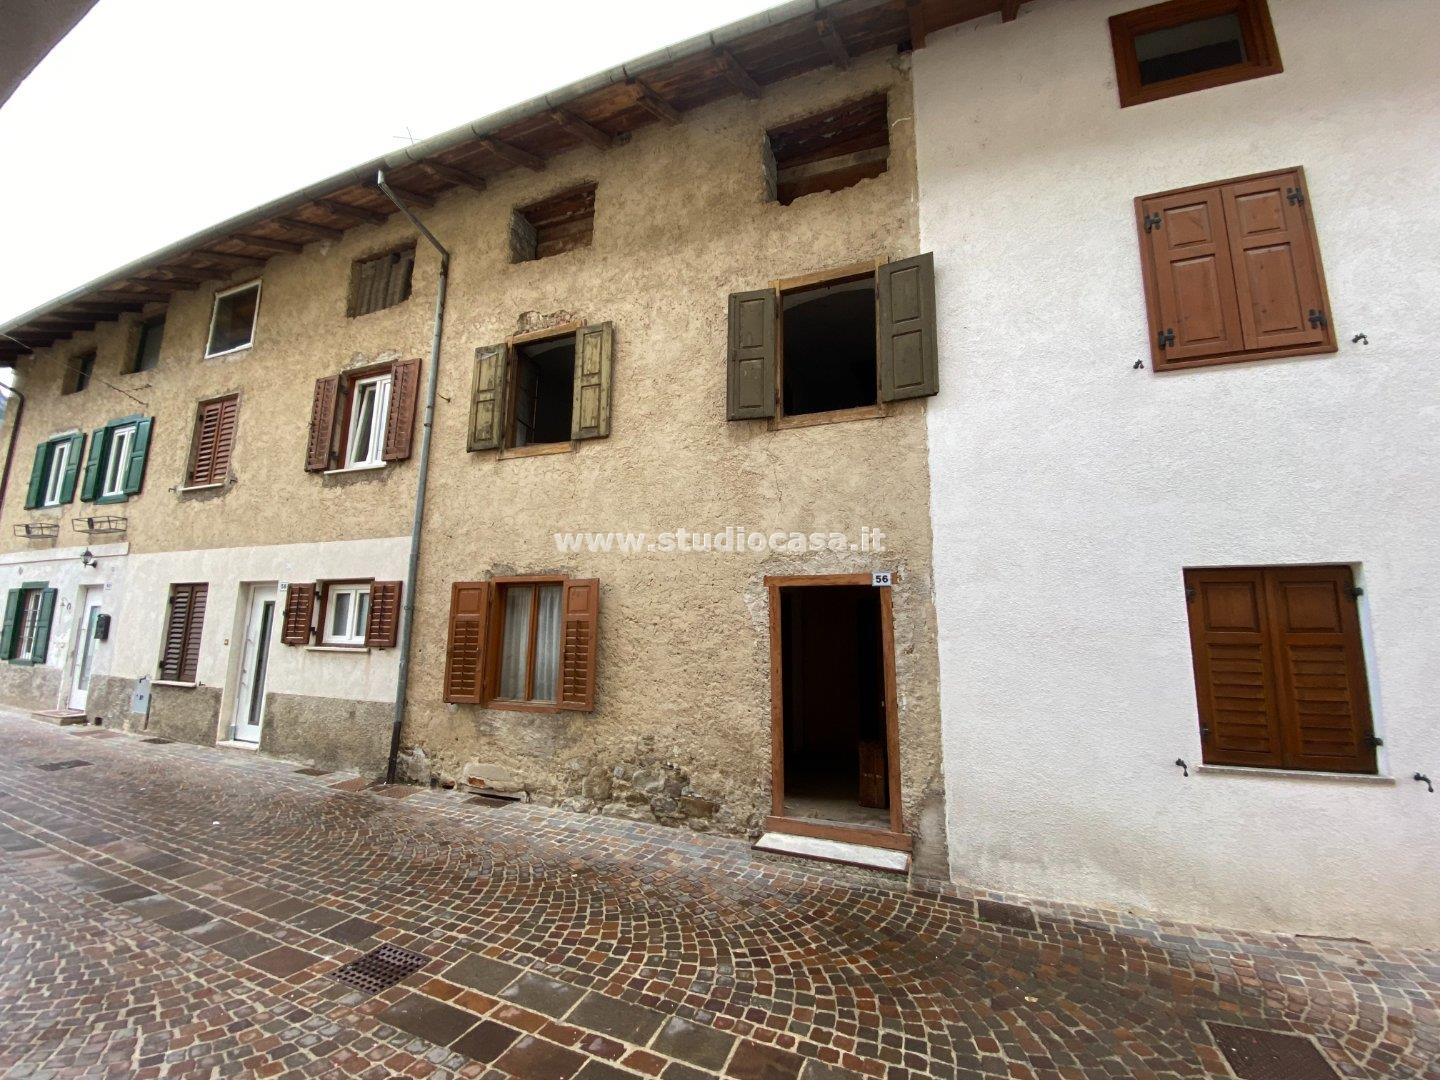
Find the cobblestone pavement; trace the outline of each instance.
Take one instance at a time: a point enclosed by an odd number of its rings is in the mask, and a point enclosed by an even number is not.
[[[1216,932],[1087,909],[1021,906],[939,885],[928,888],[854,871],[759,857],[738,841],[418,789],[367,789],[366,782],[232,751],[184,746],[94,729],[63,729],[0,714],[0,1071],[6,1076],[431,1076],[678,1080],[723,1075],[753,1080],[824,1080],[830,1076],[1063,1078],[1232,1076],[1216,1041],[1232,1025],[1305,1035],[1298,1047],[1346,1076],[1440,1078],[1440,956],[1356,943]],[[377,994],[338,981],[336,969],[384,943],[423,954],[424,969]]]

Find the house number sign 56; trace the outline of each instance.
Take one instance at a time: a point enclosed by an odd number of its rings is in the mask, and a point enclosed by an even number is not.
[[[892,572],[886,571],[872,573],[872,585],[875,587],[888,587],[892,585]]]

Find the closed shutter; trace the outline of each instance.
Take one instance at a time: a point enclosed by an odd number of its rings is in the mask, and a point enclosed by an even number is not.
[[[393,581],[383,582],[377,581],[371,584],[370,600],[365,637],[365,644],[370,647],[391,648],[397,645],[401,616],[403,582]]]
[[[1328,340],[1327,321],[1317,254],[1312,245],[1300,175],[1294,171],[1221,187],[1238,300],[1238,313],[1246,349],[1253,350],[1314,345]]]
[[[613,364],[613,328],[610,322],[580,328],[575,335],[575,358],[571,437],[576,440],[609,436],[610,428],[611,376]]]
[[[774,417],[776,408],[776,298],[773,288],[731,294],[729,298],[727,368],[727,420],[739,420]]]
[[[202,403],[198,408],[193,439],[192,460],[187,485],[201,485],[224,482],[228,477],[238,415],[238,397],[229,397],[220,400]]]
[[[198,664],[208,588],[205,584],[172,585],[159,671],[160,680],[186,682],[198,682]]]
[[[444,680],[444,700],[453,703],[481,704],[483,699],[483,662],[488,622],[491,584],[487,582],[454,582],[452,586]]]
[[[472,451],[499,448],[503,442],[505,390],[508,368],[508,347],[504,345],[492,345],[476,349],[471,402],[469,435],[467,449]]]
[[[387,259],[388,271],[386,285],[385,306],[389,307],[404,301],[410,296],[415,250],[412,246],[400,252],[391,254]]]
[[[1158,354],[1157,368],[1173,362],[1193,360],[1243,351],[1244,344],[1236,298],[1234,272],[1220,191],[1213,187],[1142,201],[1141,208],[1144,219],[1152,223],[1142,248],[1147,257],[1155,294],[1153,334]]]
[[[1347,566],[1279,568],[1265,571],[1274,639],[1280,703],[1286,737],[1286,765],[1291,768],[1336,772],[1375,773],[1376,756],[1352,573]]]
[[[153,419],[145,418],[135,423],[129,458],[126,464],[123,485],[123,491],[126,496],[138,494],[142,489],[150,442]]]
[[[282,625],[281,639],[283,644],[295,646],[305,646],[310,644],[315,594],[315,583],[302,583],[290,582],[287,588]]]
[[[392,371],[391,396],[382,455],[384,461],[395,461],[409,459],[411,451],[418,396],[418,386],[420,363],[419,359],[408,359],[395,362]]]
[[[4,615],[3,629],[0,629],[0,658],[8,660],[14,658],[15,640],[20,608],[24,595],[24,589],[14,588],[7,591]]]
[[[34,644],[30,658],[34,664],[43,664],[47,656],[57,591],[53,588],[44,588],[41,592],[41,596],[37,614]]]
[[[340,381],[338,374],[318,379],[315,384],[307,445],[306,471],[324,471],[330,468]]]
[[[66,466],[59,495],[59,501],[63,504],[68,504],[73,500],[76,488],[85,436],[81,433],[76,433],[69,438],[69,449]]]
[[[567,710],[592,711],[594,706],[598,643],[599,582],[595,579],[575,579],[564,582],[562,597],[561,675],[558,708]]]
[[[881,266],[876,274],[878,351],[881,401],[892,401],[938,394],[938,361],[933,254],[925,253],[920,255]]]
[[[81,490],[81,500],[87,502],[93,502],[99,495],[102,465],[109,433],[109,428],[103,427],[93,431],[90,437],[90,443]]]
[[[538,232],[535,226],[523,215],[518,211],[513,211],[510,220],[510,232],[511,262],[520,262],[532,261],[538,258]]]
[[[50,449],[50,442],[43,442],[37,445],[28,486],[25,505],[25,509],[34,509],[40,506],[43,499],[44,489],[48,468]]]

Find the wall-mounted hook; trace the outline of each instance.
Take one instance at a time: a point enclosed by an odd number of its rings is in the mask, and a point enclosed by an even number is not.
[[[1427,788],[1430,793],[1434,793],[1434,788],[1430,779],[1427,775],[1417,772],[1416,772],[1412,778],[1417,782],[1422,782],[1426,784]]]
[[[1358,333],[1351,338],[1352,344],[1361,344],[1368,345],[1369,343],[1367,335],[1363,333]]]
[[[1132,370],[1141,370],[1144,366],[1144,359],[1137,359],[1132,366]]]
[[[1190,775],[1188,771],[1188,766],[1186,762],[1183,758],[1177,758],[1174,764],[1178,767],[1182,768],[1184,777],[1188,777]]]

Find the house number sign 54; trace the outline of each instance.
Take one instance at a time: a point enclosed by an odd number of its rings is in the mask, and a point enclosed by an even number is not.
[[[875,587],[888,587],[892,585],[892,572],[886,571],[872,573],[872,585]]]

